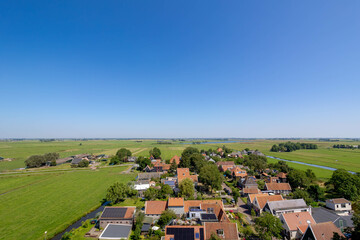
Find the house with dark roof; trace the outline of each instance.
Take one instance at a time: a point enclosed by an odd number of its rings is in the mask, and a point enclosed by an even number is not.
[[[256,177],[254,176],[248,176],[246,177],[244,178],[246,179],[241,179],[238,181],[238,185],[239,185],[243,188],[258,188],[258,185],[256,181]]]
[[[77,165],[84,159],[80,158],[73,158],[71,162],[72,165]]]
[[[306,230],[309,224],[316,224],[315,220],[312,217],[310,212],[298,212],[294,213],[287,213],[281,214],[279,218],[283,225],[285,237],[289,240],[292,239],[299,239],[302,237]]]
[[[352,215],[348,215],[344,216],[338,215],[335,211],[325,208],[320,208],[312,208],[311,211],[312,211],[312,215],[316,223],[319,223],[330,222],[334,223],[336,227],[342,230],[348,227],[352,228],[354,227],[352,219]]]
[[[166,226],[165,231],[165,235],[164,239],[167,240],[205,240],[204,226],[181,226],[175,225],[177,226]]]
[[[101,215],[99,219],[99,224],[100,228],[104,228],[109,224],[115,224],[128,225],[132,226],[133,225],[135,210],[136,212],[136,207],[105,207],[105,208]]]
[[[337,198],[335,199],[327,199],[326,202],[326,207],[335,211],[340,215],[348,215],[350,214],[352,209],[351,202],[344,198]]]
[[[131,225],[115,224],[108,224],[103,231],[99,237],[100,240],[115,240],[130,239],[130,234],[132,226]]]
[[[307,206],[307,205],[303,199],[293,199],[289,200],[284,200],[267,202],[263,210],[270,213],[275,216],[279,217],[280,215],[284,213],[303,212],[311,212],[311,210],[309,206]]]
[[[292,190],[290,184],[288,183],[265,183],[265,188],[266,190],[274,192],[276,194],[281,194],[286,195],[290,194]]]
[[[332,240],[333,238],[334,233],[336,233],[340,236],[345,238],[345,237],[341,231],[331,222],[323,222],[325,223],[309,224],[301,240]]]
[[[160,178],[163,173],[161,172],[150,172],[148,173],[139,173],[137,177],[137,180],[149,180],[153,179]]]

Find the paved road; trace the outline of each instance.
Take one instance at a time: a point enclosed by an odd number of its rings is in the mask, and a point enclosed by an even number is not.
[[[251,224],[255,223],[252,220],[251,213],[249,207],[246,205],[247,204],[243,202],[241,198],[239,198],[238,201],[237,206],[238,204],[238,210],[239,212],[244,214],[246,218],[247,221]]]

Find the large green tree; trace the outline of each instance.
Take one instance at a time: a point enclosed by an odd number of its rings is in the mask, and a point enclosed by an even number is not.
[[[170,210],[166,210],[164,211],[163,211],[158,221],[157,222],[161,228],[162,228],[170,222],[171,220],[176,218],[176,213],[175,215],[174,211]]]
[[[221,189],[221,185],[223,181],[223,177],[222,175],[215,164],[207,164],[209,165],[205,165],[200,171],[199,176],[200,182],[201,182],[210,190],[216,189],[215,190]]]
[[[136,195],[136,190],[131,189],[129,186],[122,183],[120,183],[116,182],[116,183],[109,187],[107,191],[106,198],[108,200],[114,203],[117,203],[123,201],[128,197],[130,197]]]
[[[116,154],[116,155],[119,159],[119,160],[123,162],[129,157],[132,155],[131,151],[125,148],[122,148],[118,150]]]
[[[191,166],[191,162],[190,158],[192,154],[197,153],[199,153],[199,150],[196,148],[191,147],[187,147],[182,153],[180,161],[179,167],[184,168],[190,168]]]
[[[25,162],[25,165],[29,168],[35,168],[40,167],[44,165],[45,165],[46,161],[44,157],[45,156],[39,155],[32,155],[34,156],[30,156]]]
[[[293,169],[293,170],[289,172],[287,176],[289,183],[293,189],[300,187],[304,188],[309,186],[311,182],[304,171],[297,169]]]
[[[273,238],[277,239],[281,239],[281,232],[283,229],[281,221],[276,217],[271,214],[267,213],[262,213],[264,214],[255,219],[255,228],[261,240],[272,240]]]
[[[158,196],[159,192],[160,191],[154,188],[149,188],[144,192],[144,196],[146,200],[155,200]]]
[[[151,160],[148,158],[146,158],[142,156],[140,156],[137,160],[137,164],[139,164],[139,170],[143,171],[142,170],[148,165],[151,165]]]
[[[153,156],[154,159],[160,159],[161,157],[161,152],[159,148],[155,147],[149,151],[149,153],[152,157]]]
[[[169,185],[165,184],[161,184],[161,186],[160,190],[158,194],[158,198],[163,199],[164,199],[169,196],[173,193],[173,190]]]
[[[183,180],[182,180],[179,185],[180,193],[181,196],[187,198],[192,198],[194,195],[194,185],[192,180],[188,178],[187,178]]]
[[[343,169],[339,169],[335,171],[334,171],[331,178],[330,179],[327,183],[328,187],[329,185],[333,187],[332,191],[339,197],[344,197],[349,200],[354,201],[358,199],[360,195],[360,178],[358,175],[352,174]]]

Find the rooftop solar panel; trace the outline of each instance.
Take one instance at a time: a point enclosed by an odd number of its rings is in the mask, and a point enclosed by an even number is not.
[[[204,229],[202,228],[200,228],[200,240],[204,240]]]
[[[105,208],[105,209],[101,217],[102,218],[124,218],[125,214],[127,210],[127,208],[115,208],[111,207],[109,208]]]
[[[201,215],[201,219],[204,220],[217,220],[217,218],[215,214],[211,213],[202,213]]]
[[[167,228],[166,234],[174,235],[174,239],[177,240],[195,240],[194,235],[194,229],[192,228]]]

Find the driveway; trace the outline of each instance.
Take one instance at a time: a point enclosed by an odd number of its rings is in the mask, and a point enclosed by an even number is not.
[[[243,202],[241,198],[238,198],[238,204],[237,202],[238,208],[238,212],[239,212],[245,215],[246,219],[247,220],[249,224],[253,224],[254,222],[252,220],[250,208],[246,205],[247,204]]]

